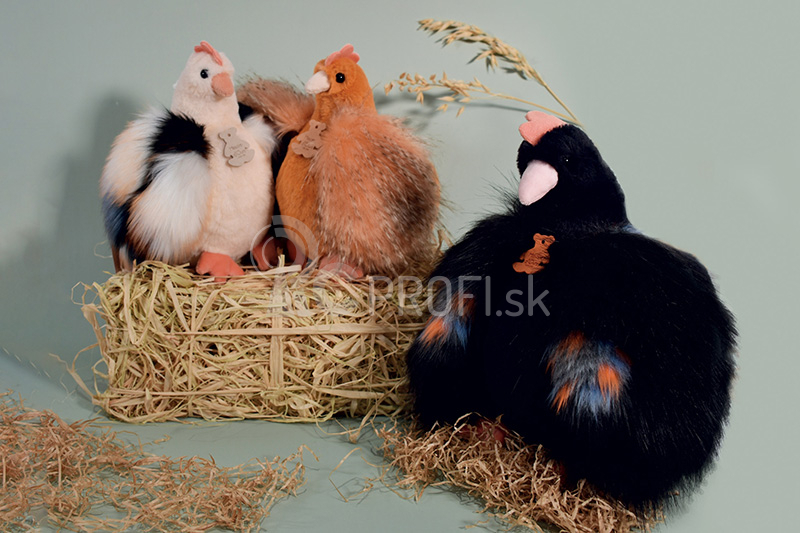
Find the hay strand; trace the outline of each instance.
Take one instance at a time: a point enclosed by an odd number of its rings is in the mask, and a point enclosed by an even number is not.
[[[616,500],[604,498],[581,480],[574,490],[564,490],[558,468],[541,447],[526,445],[518,435],[508,433],[502,443],[491,437],[495,428],[502,428],[498,422],[483,421],[478,427],[460,421],[455,425],[445,425],[426,432],[415,426],[404,429],[395,427],[378,430],[384,441],[382,449],[391,466],[397,469],[398,480],[395,487],[414,490],[418,499],[429,486],[447,486],[462,489],[483,502],[485,512],[512,527],[521,526],[539,532],[548,531],[548,525],[573,533],[615,533],[633,531],[648,531],[663,518],[660,511],[647,514],[637,514]]]
[[[141,449],[124,443],[110,430],[103,431],[92,421],[83,420],[68,424],[53,412],[30,410],[4,393],[0,398],[0,456],[1,460],[0,531],[30,531],[42,526],[45,518],[51,527],[80,531],[121,531],[133,528],[149,531],[201,532],[217,527],[235,531],[253,531],[258,529],[274,503],[287,495],[295,495],[305,478],[301,451],[283,460],[254,460],[247,464],[231,468],[218,467],[213,459],[157,456],[143,453]]]
[[[405,72],[384,86],[386,94],[396,87],[401,92],[405,91],[416,96],[417,102],[423,103],[425,93],[433,89],[446,89],[450,94],[439,98],[443,103],[436,109],[443,112],[453,103],[461,104],[455,116],[460,116],[468,103],[483,98],[498,98],[516,102],[540,109],[579,126],[583,125],[571,110],[546,82],[539,72],[531,65],[520,51],[476,26],[452,20],[442,21],[424,19],[419,22],[419,29],[427,32],[431,35],[444,34],[438,41],[444,46],[457,42],[477,44],[482,50],[468,62],[484,60],[487,70],[494,70],[501,65],[503,70],[517,75],[524,79],[532,79],[546,90],[551,97],[560,105],[564,113],[531,101],[510,95],[494,92],[475,77],[471,82],[449,78],[445,72],[440,78],[435,75],[425,76]]]
[[[290,421],[323,421],[336,416],[396,416],[405,410],[408,398],[403,355],[425,322],[423,291],[414,292],[414,279],[404,283],[380,279],[348,280],[331,275],[300,272],[298,267],[284,267],[265,272],[252,271],[221,286],[184,268],[148,261],[132,271],[113,275],[103,284],[84,285],[80,304],[97,337],[102,359],[95,367],[94,402],[111,415],[129,423],[174,420],[182,417],[223,418],[257,418]],[[101,392],[97,381],[107,381],[107,388]]]

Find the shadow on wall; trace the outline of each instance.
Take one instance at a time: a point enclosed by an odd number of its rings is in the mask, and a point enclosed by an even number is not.
[[[377,86],[373,92],[375,104],[379,113],[401,117],[406,125],[418,133],[425,133],[438,113],[435,108],[441,103],[433,98],[426,98],[423,104],[417,103],[413,95],[396,91],[387,95]]]
[[[444,96],[450,96],[449,92],[444,90],[427,92],[422,103],[416,102],[416,96],[407,92],[400,92],[396,90],[387,95],[379,88],[375,88],[374,97],[375,103],[379,113],[393,115],[403,118],[405,124],[418,133],[425,133],[436,118],[451,120],[456,120],[457,111],[463,105],[456,103],[451,103],[448,111],[442,111],[438,109],[444,102],[438,98]],[[478,102],[473,101],[463,106],[478,109],[482,108],[505,111],[518,114],[520,118],[533,108],[522,104],[508,103],[498,100],[490,100]],[[457,127],[458,123],[454,122],[452,127]]]
[[[103,227],[98,190],[99,177],[113,140],[141,108],[123,95],[111,95],[97,106],[93,121],[91,144],[84,149],[64,156],[59,165],[63,194],[59,205],[53,207],[58,210],[56,226],[50,235],[29,240],[22,253],[0,264],[0,300],[3,304],[3,319],[0,323],[0,348],[7,352],[0,357],[20,359],[26,370],[33,372],[35,368],[55,383],[61,382],[70,390],[76,389],[74,381],[49,354],[54,353],[70,363],[77,352],[95,342],[94,336],[79,307],[72,302],[71,289],[78,282],[101,282],[107,279],[106,271],[113,271],[113,260],[97,255],[110,255]],[[100,356],[95,349],[79,367],[82,377],[91,379],[90,365]],[[75,299],[80,301],[81,287],[75,289]]]

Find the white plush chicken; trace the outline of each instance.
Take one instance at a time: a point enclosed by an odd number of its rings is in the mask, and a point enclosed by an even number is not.
[[[274,193],[270,158],[276,144],[274,133],[261,116],[244,107],[241,116],[232,81],[234,69],[227,57],[204,41],[195,48],[175,86],[170,110],[152,109],[131,123],[115,140],[100,181],[104,219],[117,270],[130,268],[134,261],[157,260],[173,264],[192,263],[199,274],[211,274],[219,280],[244,273],[236,261],[249,251],[259,249],[258,236],[263,236],[271,220]],[[255,257],[261,267],[265,260],[256,253]]]

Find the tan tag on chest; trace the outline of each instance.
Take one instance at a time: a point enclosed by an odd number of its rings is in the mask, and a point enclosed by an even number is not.
[[[520,256],[520,262],[513,263],[513,270],[519,273],[533,274],[543,270],[545,265],[549,263],[550,256],[548,249],[551,244],[555,242],[555,237],[537,233],[534,236],[534,247],[528,250]]]
[[[309,130],[297,136],[295,140],[291,145],[293,152],[305,158],[309,159],[315,155],[318,150],[322,147],[321,133],[327,128],[326,124],[312,119],[309,123]]]
[[[249,143],[239,138],[235,127],[232,127],[218,134],[221,140],[222,139],[225,145],[223,151],[223,155],[227,158],[227,162],[230,166],[239,167],[247,163],[253,159],[255,154],[254,150],[249,148]]]

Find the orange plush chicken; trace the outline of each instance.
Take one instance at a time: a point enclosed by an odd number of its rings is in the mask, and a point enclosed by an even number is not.
[[[306,92],[316,95],[316,104],[309,122],[291,142],[276,181],[276,196],[287,233],[298,248],[298,253],[320,261],[320,266],[359,276],[365,274],[398,274],[431,251],[432,236],[439,209],[440,188],[436,171],[422,142],[395,118],[378,114],[373,99],[372,89],[351,44],[316,64],[315,72],[306,85]]]

